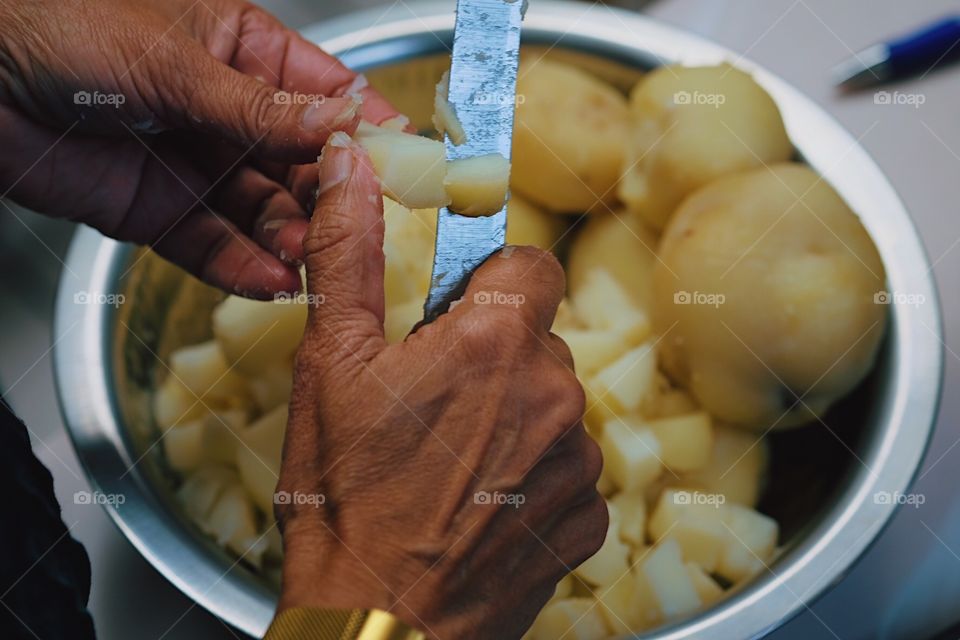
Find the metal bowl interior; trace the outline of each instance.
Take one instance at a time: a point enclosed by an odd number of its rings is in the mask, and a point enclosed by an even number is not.
[[[936,411],[942,366],[938,304],[926,257],[905,209],[886,179],[853,138],[809,100],[767,72],[721,48],[639,16],[607,8],[541,0],[532,6],[524,26],[525,56],[548,54],[572,62],[627,90],[645,70],[666,62],[715,63],[724,59],[752,72],[778,102],[799,156],[820,172],[862,218],[886,263],[890,290],[923,295],[927,303],[916,307],[891,304],[889,330],[878,365],[868,380],[824,419],[825,425],[773,435],[772,475],[761,508],[781,522],[783,551],[765,573],[711,610],[650,634],[658,638],[757,638],[790,618],[839,578],[876,537],[897,507],[874,498],[878,492],[906,492],[926,448]],[[208,610],[247,633],[260,637],[271,619],[276,599],[276,588],[201,535],[180,512],[173,497],[175,482],[162,458],[150,412],[150,390],[165,371],[162,361],[172,348],[209,337],[205,319],[221,295],[191,279],[148,252],[112,242],[85,228],[78,232],[66,261],[75,277],[62,279],[56,310],[56,335],[75,325],[74,340],[55,345],[56,377],[63,413],[80,456],[95,486],[104,492],[125,494],[123,507],[106,507],[125,535],[161,573]],[[384,19],[381,12],[356,15],[306,31],[306,35],[361,71],[419,125],[428,127],[433,85],[447,64],[453,20],[448,3],[420,5]],[[75,292],[124,292],[126,305],[74,305]]]

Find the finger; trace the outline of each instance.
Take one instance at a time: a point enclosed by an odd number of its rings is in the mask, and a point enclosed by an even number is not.
[[[160,255],[183,268],[209,284],[244,297],[267,300],[282,292],[291,293],[300,290],[300,277],[296,268],[286,265],[241,233],[233,223],[221,216],[209,211],[200,211],[186,216],[169,230],[154,246],[154,250]]]
[[[540,535],[547,558],[562,564],[566,572],[570,572],[596,553],[602,545],[609,526],[609,513],[604,499],[595,490],[586,495],[584,500],[560,513],[549,531]]]
[[[249,235],[262,247],[287,264],[299,264],[303,259],[303,239],[308,227],[308,216],[305,210],[283,186],[249,166],[243,166],[233,173],[220,190],[215,201],[217,210],[222,212],[242,230]]]
[[[185,36],[163,39],[156,49],[166,49],[150,54],[151,60],[177,60],[177,73],[171,77],[168,64],[154,64],[156,72],[148,71],[150,81],[166,89],[158,93],[160,103],[157,107],[168,125],[199,131],[221,138],[271,160],[298,163],[313,161],[330,135],[336,131],[353,132],[360,120],[361,99],[357,95],[326,98],[322,95],[301,100],[268,84],[221,63],[194,41]]]
[[[304,243],[308,292],[324,296],[324,304],[311,307],[306,330],[312,343],[335,360],[348,355],[364,361],[373,357],[386,345],[383,333],[384,301],[383,209],[379,183],[364,152],[346,136],[337,134],[327,143],[320,161],[320,194]]]
[[[554,256],[537,248],[509,246],[489,257],[471,277],[462,301],[448,314],[455,317],[494,308],[514,310],[531,330],[549,332],[558,307],[564,295],[565,281],[563,269]]]
[[[285,91],[305,95],[342,96],[352,92],[359,93],[363,99],[362,113],[364,118],[376,125],[399,114],[394,107],[341,62],[284,25],[267,11],[237,2],[213,3],[198,15],[198,20],[190,24],[194,34],[202,40],[207,40],[211,34],[223,36],[223,25],[230,14],[241,12],[232,50],[220,52],[217,57],[239,71]]]

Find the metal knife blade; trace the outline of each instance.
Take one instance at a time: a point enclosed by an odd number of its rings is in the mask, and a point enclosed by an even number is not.
[[[447,157],[452,160],[498,152],[510,160],[516,96],[516,84],[522,15],[527,0],[458,0],[448,97],[468,138],[459,146],[446,139]],[[492,254],[504,246],[507,220],[505,208],[490,217],[467,217],[458,215],[444,208],[439,211],[432,280],[425,307],[425,322],[431,322],[448,309],[450,303],[461,296],[472,272]]]

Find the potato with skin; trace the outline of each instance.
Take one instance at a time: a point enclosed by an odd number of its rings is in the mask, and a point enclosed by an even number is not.
[[[710,67],[664,66],[646,75],[634,88],[630,97],[632,137],[618,190],[618,197],[630,210],[655,229],[662,229],[683,199],[698,188],[720,177],[769,164],[789,160],[794,152],[775,101],[748,74],[724,64]]]
[[[874,302],[875,293],[883,289],[885,278],[881,257],[861,222],[836,192],[806,166],[786,163],[718,180],[691,196],[678,211],[663,235],[655,278],[655,324],[664,335],[660,345],[663,366],[673,379],[690,390],[695,399],[717,419],[760,431],[803,424],[818,418],[838,399],[850,392],[873,367],[885,326],[885,307]]]
[[[545,59],[521,63],[517,85],[518,100],[514,130],[511,188],[532,202],[554,212],[571,213],[588,211],[613,202],[623,162],[628,115],[626,100],[614,87],[575,67]]]

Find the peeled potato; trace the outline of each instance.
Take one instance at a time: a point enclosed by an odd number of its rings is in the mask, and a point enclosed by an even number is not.
[[[507,227],[506,240],[507,244],[522,246],[528,245],[537,247],[545,251],[555,251],[562,232],[561,221],[551,214],[541,209],[516,194],[512,194],[507,204]]]
[[[662,364],[673,378],[692,392],[698,403],[720,420],[758,430],[787,427],[808,422],[823,414],[833,402],[850,392],[873,367],[885,326],[886,307],[875,303],[874,294],[884,287],[884,268],[877,250],[860,221],[839,196],[806,165],[782,164],[720,179],[692,195],[679,210],[663,236],[655,275],[656,325],[665,334],[661,343]]]
[[[235,371],[231,370],[218,342],[211,340],[200,344],[183,347],[172,352],[169,357],[169,365],[172,375],[176,377],[194,394],[206,403],[225,403],[243,401],[246,393],[245,381]]]
[[[356,139],[363,146],[380,181],[385,195],[409,208],[432,208],[446,206],[451,201],[443,185],[447,170],[446,151],[443,142],[408,133],[385,129],[364,123],[357,130]],[[333,135],[330,144],[335,144],[337,134]]]
[[[448,207],[451,211],[467,216],[487,216],[495,214],[502,210],[506,202],[510,175],[510,162],[500,154],[484,155],[449,161],[443,184],[450,200]]]
[[[288,406],[284,404],[279,406],[252,424],[242,432],[242,443],[236,447],[236,464],[244,485],[258,508],[264,513],[272,513],[275,489],[279,475],[283,440],[287,422]]]
[[[433,209],[410,210],[392,200],[384,198],[385,305],[387,309],[415,300],[424,301],[430,284],[436,229],[437,211]]]
[[[517,86],[518,101],[514,131],[512,188],[529,200],[553,212],[581,212],[590,210],[604,203],[612,203],[623,162],[628,113],[626,99],[610,85],[575,67],[545,59],[520,65]]]
[[[695,471],[682,474],[680,482],[683,486],[696,488],[706,493],[723,495],[727,501],[754,507],[758,501],[768,461],[768,446],[765,440],[759,438],[753,433],[718,424],[713,431],[712,449],[707,463]]]
[[[720,177],[792,158],[793,150],[775,101],[747,74],[723,63],[718,66],[693,68],[674,65],[662,67],[646,75],[636,86],[629,97],[634,139],[624,167],[624,177],[618,189],[619,199],[650,226],[661,230],[683,199],[698,188]]]
[[[307,305],[293,300],[270,302],[256,301],[236,296],[229,296],[215,308],[212,318],[213,332],[227,360],[234,369],[246,375],[257,377],[269,364],[290,359],[301,341],[307,314]]]
[[[561,637],[567,640],[603,640],[608,635],[603,616],[592,598],[581,597],[557,600],[550,603],[541,611],[526,637],[530,640],[556,640]]]
[[[703,604],[692,581],[685,568],[678,545],[673,540],[667,540],[657,546],[640,565],[640,574],[649,581],[655,599],[665,618],[672,618],[695,611]]]
[[[662,471],[661,457],[662,452],[660,444],[650,429],[644,428],[635,430],[616,417],[604,425],[603,432],[600,443],[604,458],[604,464],[609,470],[611,478],[620,489],[626,492],[639,491],[657,479]]]
[[[656,259],[657,239],[637,217],[621,212],[608,213],[599,212],[589,216],[572,240],[566,268],[569,292],[573,295],[589,286],[591,272],[600,268],[610,274],[632,299],[636,306],[649,315],[653,306],[652,276]]]

